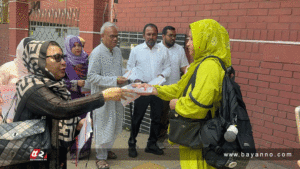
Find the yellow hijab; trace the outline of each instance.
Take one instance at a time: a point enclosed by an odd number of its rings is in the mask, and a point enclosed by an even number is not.
[[[231,66],[231,59],[230,44],[229,37],[228,33],[225,28],[216,21],[212,19],[204,19],[190,24],[190,27],[193,39],[193,44],[195,52],[194,58],[194,62],[192,62],[187,72],[178,83],[178,85],[180,88],[177,97],[181,97],[184,90],[188,82],[195,70],[198,65],[206,56],[213,55],[219,57],[224,63],[226,67]]]

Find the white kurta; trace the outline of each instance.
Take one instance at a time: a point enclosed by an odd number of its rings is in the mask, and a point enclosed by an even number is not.
[[[102,43],[94,49],[90,55],[87,79],[91,86],[91,94],[99,92],[111,87],[117,87],[117,77],[123,75],[124,71],[122,67],[123,63],[121,51],[118,47],[113,48],[112,54],[110,50]],[[122,124],[123,118],[124,108],[120,102],[112,101],[107,101],[102,107],[93,111],[93,117],[94,131],[96,144],[96,148],[101,148],[101,144],[109,143],[115,140],[118,134],[122,132]]]

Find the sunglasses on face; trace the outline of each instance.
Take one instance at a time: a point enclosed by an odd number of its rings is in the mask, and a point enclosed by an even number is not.
[[[50,55],[45,57],[50,57],[54,58],[56,62],[61,62],[62,59],[65,59],[66,56],[61,54],[57,54],[53,55]]]

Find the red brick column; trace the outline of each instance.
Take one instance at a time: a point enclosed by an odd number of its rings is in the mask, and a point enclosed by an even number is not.
[[[18,44],[23,38],[28,36],[29,17],[28,16],[28,4],[26,0],[22,0],[24,1],[16,2],[10,2],[9,5],[9,38],[10,36],[9,45],[9,54],[10,56],[14,56],[16,53],[16,48]]]
[[[84,50],[89,53],[92,52],[93,48],[100,44],[100,29],[103,23],[103,14],[105,7],[105,1],[93,0],[87,0],[83,1],[80,1],[80,13],[79,17],[80,23],[79,21],[80,36],[86,40],[85,46]]]

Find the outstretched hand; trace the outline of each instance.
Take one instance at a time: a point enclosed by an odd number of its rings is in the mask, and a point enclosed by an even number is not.
[[[127,100],[126,99],[126,97],[132,97],[134,96],[129,93],[134,93],[134,91],[129,89],[122,89],[118,87],[112,87],[114,88],[109,88],[105,90],[102,92],[104,97],[104,100],[107,101],[121,101],[121,99]]]
[[[142,84],[136,83],[132,84],[132,87],[137,88],[144,88],[145,93],[139,92],[136,93],[140,95],[142,96],[157,95],[158,95],[157,89],[155,88],[151,85],[146,83],[140,83]],[[153,88],[152,92],[151,93],[147,92],[146,92],[148,88]]]

